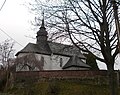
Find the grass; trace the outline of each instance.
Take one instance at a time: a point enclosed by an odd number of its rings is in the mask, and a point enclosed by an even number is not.
[[[16,83],[13,88],[12,88],[7,91],[8,94],[15,95],[110,95],[109,90],[109,88],[107,84],[94,83],[95,80],[91,80],[91,81],[87,79],[85,81],[85,79],[83,80],[49,80],[45,81],[33,82],[29,81],[21,83],[20,81],[20,83]],[[119,90],[119,94],[117,95],[120,95],[120,87]]]

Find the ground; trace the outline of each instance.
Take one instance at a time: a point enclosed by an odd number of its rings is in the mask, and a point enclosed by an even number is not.
[[[9,88],[6,92],[9,95],[110,95],[109,90],[108,84],[106,79],[100,78],[87,78],[85,79],[61,79],[63,80],[55,79],[43,79],[35,82],[35,79],[34,81],[28,80],[30,81],[21,80],[17,81],[12,88]],[[119,89],[119,94],[117,95],[120,95],[120,88]],[[2,94],[5,95],[7,95],[7,94]],[[1,95],[3,95],[1,94],[0,94]]]

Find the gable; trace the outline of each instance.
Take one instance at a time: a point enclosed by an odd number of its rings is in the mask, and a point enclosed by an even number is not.
[[[72,56],[69,60],[63,67],[63,69],[69,68],[72,67],[77,67],[86,68],[90,68],[90,66],[85,63],[77,56]]]

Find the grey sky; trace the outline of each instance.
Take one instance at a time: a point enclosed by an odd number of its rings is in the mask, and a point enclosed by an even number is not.
[[[28,12],[28,9],[22,4],[26,1],[24,0],[7,0],[3,8],[0,12],[0,28],[10,36],[23,46],[24,46],[29,42],[34,42],[34,40],[27,37],[25,36],[30,36],[28,35],[35,37],[36,35],[35,33],[37,32],[33,32],[31,29],[31,26],[30,21],[34,19],[34,16]],[[4,41],[6,39],[10,39],[6,34],[1,31],[0,32],[0,42]],[[18,44],[16,42],[15,47],[16,51],[20,50],[20,49],[24,47],[22,47]],[[0,6],[1,6],[4,0],[0,0]]]

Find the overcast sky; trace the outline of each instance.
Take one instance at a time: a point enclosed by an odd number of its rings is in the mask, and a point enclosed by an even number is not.
[[[0,29],[0,37],[0,42],[4,41],[6,39],[11,39],[9,38],[11,37],[18,42],[18,43],[15,44],[15,46],[16,52],[20,50],[26,46],[29,42],[35,43],[36,41],[35,39],[31,39],[31,38],[25,36],[31,36],[35,38],[36,36],[36,32],[38,31],[32,31],[31,29],[31,25],[30,21],[33,21],[34,19],[34,15],[29,13],[28,9],[23,5],[25,2],[25,0],[6,0],[6,2],[3,8],[0,12],[0,28],[1,29],[5,32],[4,34]],[[106,66],[102,64],[99,64],[99,67],[102,68],[106,68]],[[0,0],[0,8],[2,4],[3,4],[4,0]],[[120,65],[117,64],[115,67],[120,69]],[[10,37],[9,37],[5,34],[6,33],[10,36]],[[119,63],[118,61],[117,63]]]
[[[34,42],[36,41],[32,39],[25,36],[29,36],[29,35],[33,37],[37,36],[36,35],[36,32],[32,31],[31,29],[31,25],[30,21],[34,20],[34,16],[28,12],[28,9],[23,5],[25,2],[25,0],[6,0],[6,2],[4,6],[0,12],[0,29],[1,29],[9,35],[10,37],[9,37],[4,33],[0,30],[0,42],[4,41],[6,39],[11,39],[9,38],[11,37],[16,40],[18,43],[15,44],[15,47],[16,51],[20,50],[22,48],[29,42]],[[0,0],[0,7],[1,7],[4,1],[5,0]],[[22,45],[19,45],[20,44]]]

